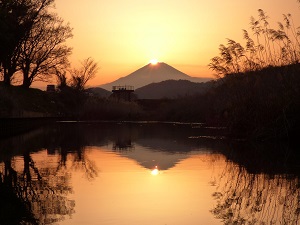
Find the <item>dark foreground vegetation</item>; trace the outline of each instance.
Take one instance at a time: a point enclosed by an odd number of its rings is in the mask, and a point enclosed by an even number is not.
[[[208,126],[227,127],[229,134],[235,137],[256,139],[279,138],[291,138],[296,135],[299,128],[300,108],[300,76],[300,64],[278,67],[269,67],[260,71],[234,74],[225,77],[215,81],[212,87],[205,93],[200,95],[188,96],[175,99],[147,100],[139,100],[133,103],[123,103],[114,109],[120,114],[113,119],[121,118],[126,119],[174,121],[191,122],[203,122]],[[90,111],[95,116],[100,114]]]
[[[299,131],[300,105],[300,64],[267,68],[260,71],[235,74],[214,81],[212,86],[207,92],[200,95],[188,96],[172,99],[138,99],[132,102],[120,101],[109,98],[103,98],[86,92],[73,89],[69,87],[52,93],[45,92],[37,89],[25,89],[21,87],[10,87],[0,86],[0,118],[19,117],[51,117],[63,119],[82,120],[108,120],[115,121],[136,120],[198,122],[204,123],[208,126],[227,127],[228,134],[234,137],[256,139],[281,138],[295,138]]]

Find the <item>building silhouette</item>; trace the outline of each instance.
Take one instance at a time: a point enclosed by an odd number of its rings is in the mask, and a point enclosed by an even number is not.
[[[126,85],[122,85],[124,86],[113,86],[112,89],[113,95],[112,93],[111,98],[116,99],[118,101],[132,101],[133,95],[132,97],[134,90],[134,86]]]

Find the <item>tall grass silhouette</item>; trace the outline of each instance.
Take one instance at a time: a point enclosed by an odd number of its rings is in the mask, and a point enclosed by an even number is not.
[[[251,71],[257,71],[269,67],[277,67],[300,63],[300,27],[296,27],[296,25],[291,14],[283,14],[283,21],[278,23],[278,28],[275,29],[271,28],[269,21],[269,16],[262,9],[258,9],[258,18],[251,17],[250,24],[251,34],[248,30],[243,30],[243,38],[245,42],[244,45],[231,39],[227,39],[227,45],[221,44],[219,47],[219,56],[213,57],[208,67],[213,70],[218,78],[231,74],[243,73]],[[300,4],[300,0],[296,1]]]

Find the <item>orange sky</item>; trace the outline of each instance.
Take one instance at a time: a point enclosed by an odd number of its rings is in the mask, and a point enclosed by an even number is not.
[[[72,65],[76,66],[80,60],[91,57],[99,64],[100,69],[96,77],[88,85],[98,85],[116,80],[120,77],[125,76],[148,63],[151,59],[155,58],[170,65],[191,76],[207,77],[213,74],[207,66],[211,58],[218,55],[218,44],[225,43],[227,37],[241,42],[243,28],[250,31],[249,24],[251,16],[257,17],[257,10],[261,8],[270,16],[270,22],[275,23],[272,27],[276,29],[276,22],[281,21],[283,13],[291,13],[295,21],[300,21],[300,4],[295,0],[231,0],[227,1],[221,0],[182,0],[154,0],[150,1],[136,0],[84,0],[56,0],[56,10],[59,15],[74,28],[74,38],[67,43],[74,49],[71,58]]]

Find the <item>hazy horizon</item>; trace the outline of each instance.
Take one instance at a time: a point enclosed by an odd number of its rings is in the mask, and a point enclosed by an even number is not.
[[[181,73],[184,75],[190,76],[185,80],[188,80],[192,82],[203,82],[208,79],[210,79],[210,77],[193,77],[186,74],[182,71],[176,71],[177,69],[168,64],[164,62],[156,62],[154,63],[150,62],[145,65],[139,68],[137,68],[133,71],[110,82],[99,84],[90,85],[87,87],[98,87],[102,88],[106,90],[110,90],[112,85],[123,85],[128,84],[132,85],[136,88],[139,88],[148,84],[150,84],[145,81],[141,77],[142,83],[146,82],[145,84],[141,84],[139,80],[138,82],[136,79],[129,83],[127,82],[128,83],[121,82],[125,79],[128,78],[133,75],[135,75],[135,79],[136,77],[142,75],[138,72],[141,71],[147,67],[153,67],[155,69],[154,70],[161,65],[165,65],[169,67],[171,67],[167,69],[168,74],[163,74],[166,76],[164,80],[162,73],[159,73],[155,74],[156,78],[154,82],[155,83],[156,83],[167,80],[179,80],[174,78],[169,78],[177,75]],[[49,83],[41,82],[34,82],[32,85],[33,88],[37,88],[42,90],[46,90],[47,83],[48,84],[55,84],[55,82],[47,82]],[[157,79],[159,77],[156,76],[161,76],[161,78]],[[109,88],[105,87],[103,86],[109,86]],[[148,70],[149,75],[151,76],[151,72],[150,74]],[[175,71],[171,70],[175,68]],[[203,78],[203,80],[200,79]]]
[[[219,44],[226,44],[228,38],[244,44],[242,30],[246,28],[251,34],[250,17],[258,18],[258,10],[263,9],[269,18],[270,27],[277,29],[277,22],[283,22],[283,14],[292,14],[295,27],[299,26],[300,16],[300,9],[297,0],[286,1],[282,0],[273,1],[269,0],[264,1],[254,0],[224,2],[219,0],[214,0],[209,2],[201,0],[200,1],[190,0],[182,2],[160,2],[155,0],[148,4],[135,0],[128,2],[117,0],[112,2],[88,0],[84,2],[77,0],[56,1],[54,11],[68,23],[73,29],[74,37],[66,42],[74,50],[70,58],[72,67],[77,67],[81,61],[89,57],[93,58],[98,64],[100,69],[96,77],[87,84],[91,86],[97,86],[114,81],[131,73],[137,69],[146,65],[153,59],[164,62],[193,77],[213,77],[213,71],[209,70],[208,65],[211,59],[219,54]],[[47,85],[34,82],[33,87]]]

